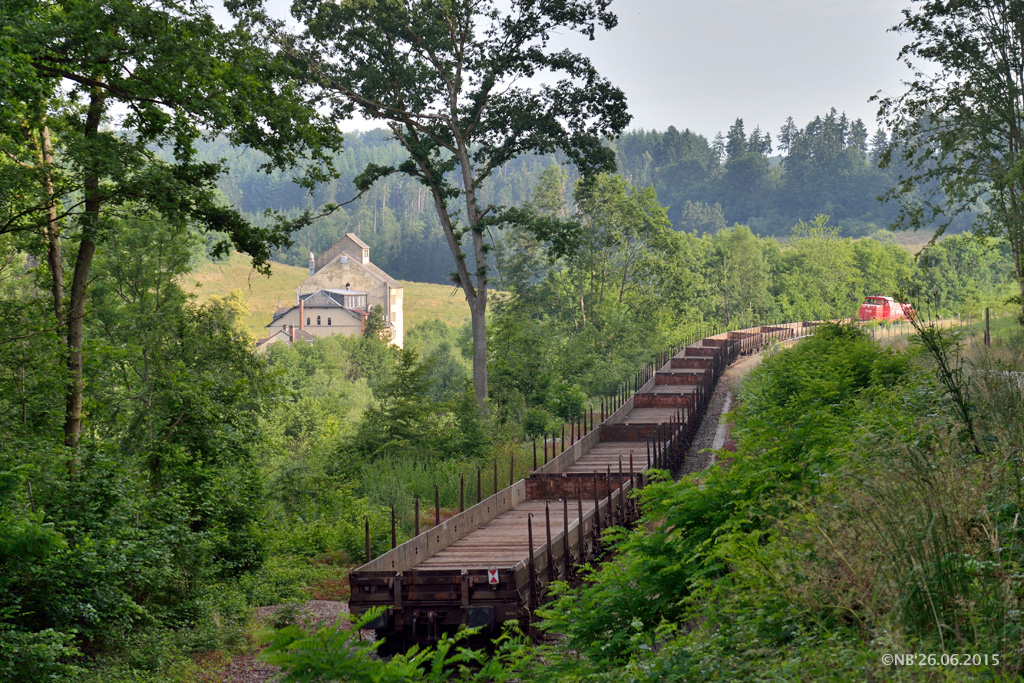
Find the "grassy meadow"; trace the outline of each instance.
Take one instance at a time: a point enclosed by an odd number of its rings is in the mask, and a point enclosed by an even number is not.
[[[249,313],[246,320],[251,331],[260,338],[266,335],[265,326],[271,321],[273,312],[279,307],[293,304],[295,300],[294,288],[308,278],[307,268],[272,263],[271,276],[262,275],[253,270],[249,258],[235,252],[229,258],[212,263],[205,263],[187,275],[183,282],[184,289],[197,295],[199,301],[206,301],[211,295],[225,296],[235,289],[240,289],[249,307]],[[439,319],[451,326],[460,326],[469,321],[469,309],[461,292],[454,286],[402,281],[404,292],[405,327],[407,331],[428,319]]]

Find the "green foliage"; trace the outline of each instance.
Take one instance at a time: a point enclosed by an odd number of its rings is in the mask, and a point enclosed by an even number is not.
[[[135,665],[155,672],[193,651],[215,648],[237,628],[238,606],[208,592],[210,584],[235,578],[260,566],[265,552],[255,525],[261,514],[262,481],[254,459],[262,438],[257,427],[264,400],[275,388],[239,323],[239,311],[229,305],[194,307],[174,282],[186,270],[191,242],[154,217],[141,213],[127,221],[110,223],[109,248],[96,258],[90,295],[91,317],[83,323],[90,340],[85,371],[85,406],[91,422],[86,438],[74,452],[60,444],[64,390],[59,341],[52,330],[0,345],[4,380],[16,390],[0,397],[3,414],[14,417],[0,447],[0,471],[5,472],[0,514],[4,542],[0,619],[4,660],[23,674],[17,680],[37,680],[69,672],[104,653],[103,661],[116,668],[119,655],[143,632],[153,645],[152,659]],[[46,303],[28,290],[2,302],[27,321],[43,319]],[[165,643],[167,633],[174,630],[181,636]]]
[[[637,532],[619,533],[616,560],[593,573],[591,583],[573,591],[562,587],[546,615],[548,628],[569,635],[565,644],[547,647],[536,680],[812,680],[890,679],[894,670],[881,655],[896,653],[1000,653],[976,666],[930,665],[920,674],[938,680],[1015,680],[1024,669],[1019,602],[1024,547],[1019,529],[1021,385],[1006,369],[1022,367],[1019,349],[972,355],[971,370],[952,377],[971,398],[968,404],[982,452],[958,436],[965,428],[962,401],[942,387],[947,368],[958,368],[955,349],[945,343],[899,355],[881,349],[857,330],[830,325],[792,349],[773,354],[744,381],[733,434],[740,448],[721,466],[702,472],[700,481],[660,482],[645,490],[645,523]]]
[[[270,644],[260,657],[266,661],[282,667],[285,682],[310,682],[320,680],[340,680],[371,683],[418,681],[461,681],[500,682],[519,679],[520,672],[531,659],[527,639],[513,631],[506,631],[496,642],[493,654],[459,644],[479,633],[479,629],[464,629],[454,636],[445,633],[435,647],[421,649],[418,645],[385,661],[373,656],[382,641],[363,641],[359,636],[359,629],[378,615],[380,610],[374,609],[359,617],[351,628],[326,627],[311,635],[295,625],[263,634]]]
[[[388,332],[387,328],[386,317],[382,304],[376,304],[370,311],[365,324],[363,332],[363,336],[371,339],[384,340]]]
[[[892,354],[875,346],[864,333],[854,328],[828,325],[795,348],[767,359],[744,383],[744,403],[737,411],[735,432],[742,447],[727,467],[709,470],[699,482],[692,479],[654,483],[643,490],[644,510],[640,531],[615,536],[618,557],[594,572],[593,582],[576,591],[565,591],[545,614],[547,627],[568,637],[567,647],[581,652],[600,669],[626,660],[648,641],[661,621],[678,622],[688,610],[686,600],[694,589],[724,574],[732,559],[723,548],[748,536],[757,539],[775,518],[792,510],[794,500],[819,490],[820,481],[834,470],[836,463],[831,449],[855,428],[851,421],[861,397],[873,391],[876,366],[884,364],[892,377]],[[633,638],[638,631],[648,638]]]
[[[66,539],[53,528],[53,523],[44,521],[44,513],[32,511],[32,502],[24,492],[28,479],[28,466],[20,465],[11,470],[0,469],[0,595],[6,596],[0,600],[0,674],[6,680],[44,680],[74,673],[78,669],[67,663],[79,653],[74,643],[74,633],[57,631],[51,628],[36,630],[25,628],[24,617],[31,617],[32,600],[25,595],[24,587],[31,585],[33,579],[44,573],[51,558],[67,550]]]
[[[455,329],[439,320],[430,320],[413,328],[406,334],[406,345],[417,351],[426,366],[431,398],[438,401],[450,400],[460,395],[471,380],[471,364],[463,352],[466,333]]]
[[[487,440],[475,425],[478,418],[474,409],[466,405],[466,394],[462,393],[450,401],[436,403],[430,400],[431,387],[428,367],[421,362],[416,351],[407,348],[400,351],[392,378],[380,387],[374,404],[363,416],[355,440],[355,447],[363,458],[371,461],[390,455],[408,458],[435,460],[442,458],[474,458],[486,450]]]

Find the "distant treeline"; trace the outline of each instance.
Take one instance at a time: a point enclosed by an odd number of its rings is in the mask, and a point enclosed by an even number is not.
[[[688,130],[632,131],[612,143],[617,152],[619,172],[635,185],[653,186],[675,230],[708,234],[735,223],[748,225],[757,235],[788,235],[793,224],[825,213],[844,228],[844,236],[861,237],[891,226],[897,207],[879,202],[878,197],[894,186],[899,168],[879,168],[878,161],[889,142],[884,130],[869,131],[860,119],[851,121],[834,109],[800,127],[790,118],[776,135],[756,127],[748,133],[742,118],[712,140]],[[452,269],[450,252],[438,225],[433,200],[426,188],[402,174],[380,180],[365,195],[294,235],[294,246],[277,254],[276,259],[292,265],[306,265],[309,251],[320,253],[346,232],[354,232],[373,247],[373,260],[397,278],[428,282],[447,282]],[[269,207],[293,215],[306,208],[349,201],[357,195],[353,181],[369,163],[389,165],[402,161],[402,151],[383,129],[347,135],[345,152],[336,159],[339,178],[318,187],[312,196],[283,174],[267,176],[257,170],[262,160],[258,154],[233,148],[220,141],[204,144],[199,153],[207,159],[227,158],[232,172],[219,184],[228,202],[254,215]],[[520,206],[528,201],[545,167],[565,161],[554,156],[526,155],[498,169],[480,192],[489,203]],[[967,228],[969,222],[963,218],[950,229],[955,233]]]

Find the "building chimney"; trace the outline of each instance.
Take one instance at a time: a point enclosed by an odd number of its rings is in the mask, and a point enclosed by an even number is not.
[[[290,325],[289,326],[289,331],[290,343],[294,343],[295,339],[294,325],[292,324]]]
[[[300,298],[299,305],[299,314],[300,318],[299,325],[300,330],[304,329],[304,299]]]

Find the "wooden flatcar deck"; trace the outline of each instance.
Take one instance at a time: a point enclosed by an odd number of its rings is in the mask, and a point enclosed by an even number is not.
[[[680,411],[683,413],[685,419],[686,410],[669,407],[665,408],[655,407],[650,408],[634,408],[622,421],[623,424],[657,424],[669,422],[671,420],[679,419]]]
[[[567,470],[567,474],[585,474],[589,473],[606,474],[608,466],[617,475],[620,458],[625,472],[629,472],[629,460],[631,450],[633,454],[634,472],[641,472],[647,470],[647,455],[646,442],[626,441],[624,442],[601,442],[590,450]]]
[[[545,510],[546,500],[532,500],[521,503],[429,558],[416,565],[415,569],[485,569],[492,566],[508,568],[525,561],[529,554],[528,515],[533,513],[534,550],[542,547],[546,541]],[[561,504],[551,506],[551,532],[554,536],[563,530],[563,509]],[[570,527],[575,520],[576,514],[576,502],[571,504]]]

